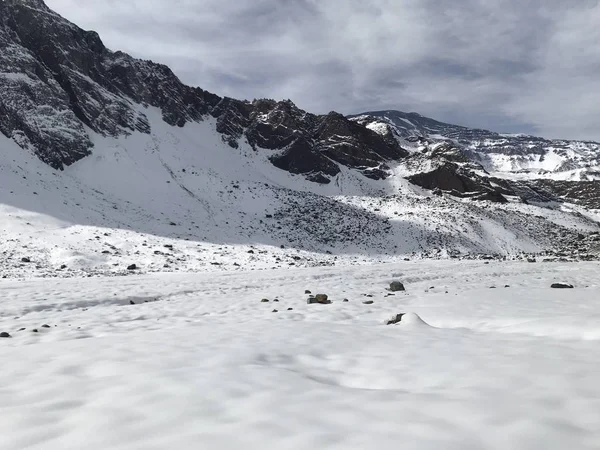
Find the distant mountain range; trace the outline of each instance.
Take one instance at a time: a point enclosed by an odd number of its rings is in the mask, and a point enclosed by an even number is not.
[[[367,112],[352,117],[358,119],[368,117],[376,118],[392,126],[395,134],[405,140],[405,146],[422,139],[432,142],[443,140],[451,142],[460,147],[469,158],[480,164],[489,172],[507,173],[523,178],[546,178],[560,180],[600,180],[600,143],[589,141],[580,141],[549,139],[522,134],[502,134],[486,130],[469,128],[440,122],[413,112],[409,113],[392,110]],[[360,120],[365,123],[372,123],[371,128],[376,127],[376,120]]]

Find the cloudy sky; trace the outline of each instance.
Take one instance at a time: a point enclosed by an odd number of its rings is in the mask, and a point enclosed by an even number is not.
[[[83,28],[97,30],[108,47],[126,51],[135,56],[168,64],[184,82],[224,95],[240,98],[290,98],[303,108],[319,113],[335,110],[348,114],[381,109],[414,111],[448,122],[507,132],[526,132],[545,136],[600,140],[600,2],[596,0],[187,0],[46,0],[48,5]]]

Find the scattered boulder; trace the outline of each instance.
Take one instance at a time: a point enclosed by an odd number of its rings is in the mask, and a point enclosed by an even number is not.
[[[331,300],[328,299],[328,295],[324,294],[317,294],[316,296],[312,296],[308,298],[307,303],[310,304],[331,304]]]
[[[22,257],[21,260],[21,262],[26,263],[30,263],[31,261],[32,260],[28,257]]]
[[[402,317],[406,314],[404,313],[400,313],[402,314],[397,314],[387,321],[386,325],[393,325],[399,323],[402,319]]]
[[[276,309],[275,309],[271,312],[276,313],[279,311]]]
[[[136,264],[132,264],[127,267],[127,270],[132,271],[137,270],[137,266]]]
[[[305,290],[305,294],[308,294],[306,295],[313,293],[309,290]]]
[[[324,294],[317,294],[315,297],[316,301],[320,303],[325,303],[330,302],[328,299],[328,295]]]
[[[0,334],[0,338],[9,338],[11,337],[9,333],[5,332],[1,332]]]
[[[50,328],[50,326],[46,324],[42,325],[42,328]]]
[[[286,309],[289,311],[292,311],[294,309],[290,307],[291,308]]]
[[[374,303],[374,301],[370,300],[366,300],[368,301],[363,301],[363,304],[368,305],[370,305]]]
[[[345,298],[344,300],[343,298],[343,302],[349,302],[349,299]]]
[[[573,289],[574,287],[574,286],[569,284],[563,283],[555,283],[551,285],[551,288],[556,289]]]
[[[130,300],[130,305],[135,305],[136,303],[132,300]]]
[[[394,281],[390,283],[390,291],[394,292],[405,291],[405,288],[403,284],[399,281]]]
[[[268,303],[269,301],[269,299],[263,298],[261,301],[261,303]]]
[[[34,333],[38,333],[40,331],[37,329],[32,329],[33,334]]]

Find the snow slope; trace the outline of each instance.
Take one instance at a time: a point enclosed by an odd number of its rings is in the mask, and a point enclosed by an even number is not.
[[[143,111],[152,124],[152,134],[135,133],[117,139],[101,137],[89,131],[95,145],[93,154],[61,172],[51,168],[9,140],[0,136],[0,227],[4,233],[0,246],[1,276],[72,276],[125,273],[129,265],[136,264],[141,271],[222,270],[361,263],[412,257],[460,254],[538,252],[559,242],[563,225],[574,231],[592,231],[599,227],[594,220],[567,209],[547,208],[521,204],[498,205],[434,196],[403,179],[400,165],[393,176],[384,181],[372,180],[345,166],[329,185],[321,185],[276,168],[268,160],[272,150],[254,150],[242,141],[239,149],[230,148],[216,131],[211,119],[177,128],[162,122],[159,111],[151,108]],[[32,263],[20,262],[28,257]]]
[[[17,281],[0,279],[3,306],[0,316],[0,331],[10,332],[13,338],[0,340],[0,356],[4,362],[0,377],[0,447],[4,450],[41,449],[163,449],[167,448],[358,449],[370,448],[395,449],[596,449],[600,447],[599,318],[600,271],[597,263],[555,264],[430,261],[342,268],[318,268],[213,274],[159,274],[131,277]],[[332,305],[306,305],[304,289],[330,294]],[[385,288],[393,278],[404,281],[407,292],[388,297]],[[575,284],[574,290],[553,290],[548,287],[557,280]],[[398,325],[384,326],[389,316],[404,312],[409,313]]]

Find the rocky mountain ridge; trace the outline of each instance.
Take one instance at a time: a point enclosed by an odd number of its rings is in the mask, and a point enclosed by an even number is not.
[[[386,177],[386,162],[403,157],[406,153],[395,140],[388,140],[336,113],[321,116],[310,114],[297,108],[291,101],[256,100],[252,102],[223,98],[198,88],[186,86],[164,65],[137,59],[119,51],[113,52],[105,47],[97,33],[83,30],[50,10],[42,0],[3,0],[0,4],[0,131],[53,167],[60,169],[90,154],[93,146],[87,130],[103,135],[115,137],[136,132],[149,133],[152,127],[142,107],[161,108],[163,121],[182,128],[186,123],[203,121],[208,117],[217,118],[217,130],[231,146],[237,147],[240,139],[246,139],[253,146],[274,150],[272,164],[291,173],[304,174],[313,181],[327,184],[340,170],[337,163],[361,170],[366,176],[377,179]]]

